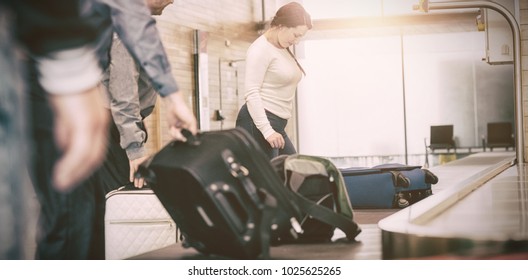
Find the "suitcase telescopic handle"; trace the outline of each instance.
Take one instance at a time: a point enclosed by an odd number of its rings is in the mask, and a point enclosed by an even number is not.
[[[183,135],[186,139],[186,143],[193,146],[197,146],[201,143],[198,136],[197,135],[193,135],[192,132],[187,129],[181,129],[182,136]]]
[[[237,161],[235,157],[230,150],[227,149],[223,151],[221,155],[226,166],[228,170],[234,178],[238,179],[238,180],[244,188],[251,199],[258,208],[262,209],[264,206],[258,194],[258,190],[257,188],[249,176],[249,170],[243,165]]]
[[[242,199],[239,195],[229,184],[221,182],[215,182],[208,188],[217,203],[222,206],[219,208],[229,220],[239,233],[243,233],[249,236],[252,234],[248,233],[255,227],[248,227],[247,224],[254,224],[248,208]]]

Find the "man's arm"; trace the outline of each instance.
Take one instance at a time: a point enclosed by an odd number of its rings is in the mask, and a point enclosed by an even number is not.
[[[60,191],[69,191],[77,184],[91,175],[94,170],[98,167],[104,158],[106,152],[108,115],[104,112],[103,105],[101,98],[102,93],[99,87],[93,87],[78,93],[66,95],[50,95],[50,101],[55,114],[55,131],[57,145],[62,150],[62,155],[54,166],[52,177],[55,188]]]
[[[115,123],[121,135],[120,142],[121,147],[126,150],[129,159],[134,159],[142,157],[146,155],[144,144],[146,139],[146,133],[140,126],[142,122],[138,83],[139,73],[134,60],[118,38],[114,38],[110,52],[111,60],[110,65],[106,71],[108,78],[108,92],[110,99],[110,109]]]
[[[147,153],[145,145],[147,135],[142,122],[139,87],[139,70],[134,60],[117,36],[114,37],[110,53],[111,61],[106,73],[107,77],[107,86],[110,103],[110,109],[115,124],[120,134],[120,145],[126,152],[129,162],[130,172],[129,179],[137,187],[143,187],[144,180],[134,178],[134,175],[137,170],[139,165],[147,158]]]
[[[54,167],[52,178],[55,188],[60,191],[70,191],[77,184],[90,175],[101,162],[106,151],[105,147],[107,132],[108,116],[104,113],[101,100],[102,93],[99,88],[101,71],[95,52],[91,47],[100,31],[80,17],[81,2],[69,0],[51,0],[47,1],[33,0],[20,1],[16,0],[3,1],[13,12],[16,20],[15,29],[16,36],[21,44],[34,58],[40,76],[39,80],[44,89],[50,93],[50,102],[54,112],[56,141],[62,154]]]
[[[170,65],[156,27],[155,22],[144,0],[100,0],[108,5],[112,11],[112,19],[115,30],[119,37],[130,53],[150,78],[151,82],[155,89],[162,97],[167,109],[170,131],[173,138],[180,139],[184,139],[180,132],[181,127],[190,130],[194,135],[197,131],[197,124],[196,119],[192,111],[187,105],[180,93],[179,88],[172,74]]]
[[[102,92],[100,84],[100,77],[101,71],[93,49],[86,47],[81,47],[76,49],[64,50],[51,53],[44,57],[36,57],[37,67],[40,74],[39,80],[44,89],[50,93],[50,101],[54,114],[55,122],[54,131],[57,144],[62,153],[55,166],[52,175],[54,186],[60,191],[68,191],[91,174],[102,161],[106,152],[107,127],[109,118],[105,112],[102,100]]]
[[[145,0],[99,0],[110,7],[112,22],[115,31],[124,45],[132,56],[144,70],[150,78],[154,88],[160,95],[164,97],[179,90],[177,83],[172,74],[171,68],[154,19],[151,14]]]

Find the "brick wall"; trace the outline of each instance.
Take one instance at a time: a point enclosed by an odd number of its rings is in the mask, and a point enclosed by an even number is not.
[[[214,111],[221,108],[225,119],[221,122],[210,119],[210,130],[233,128],[235,124],[236,115],[243,102],[243,87],[244,61],[229,64],[229,60],[243,59],[248,46],[258,35],[256,23],[262,19],[261,6],[261,0],[207,0],[193,1],[189,0],[181,1],[177,0],[163,11],[163,15],[155,17],[159,31],[172,67],[173,73],[179,84],[189,106],[194,107],[193,52],[194,48],[193,39],[194,30],[199,30],[208,33],[207,48],[208,60],[209,106],[210,116],[214,117]],[[150,153],[155,152],[170,140],[162,101],[158,100],[155,112],[146,120],[149,133],[148,149]],[[220,96],[220,85],[219,69],[221,69],[222,96]]]

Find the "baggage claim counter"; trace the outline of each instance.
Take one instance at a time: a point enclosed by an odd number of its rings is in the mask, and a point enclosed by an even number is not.
[[[524,159],[524,117],[521,90],[521,76],[520,33],[519,26],[512,14],[502,6],[489,1],[431,2],[424,0],[413,8],[427,12],[431,10],[455,10],[465,8],[489,8],[501,14],[507,21],[512,31],[514,52],[513,52],[515,100],[516,153],[480,153],[431,169],[441,179],[433,196],[381,220],[378,224],[382,233],[383,259],[417,258],[460,259],[528,259],[528,193],[526,178],[528,171]]]
[[[515,164],[515,154],[511,152],[492,152],[475,154],[431,169],[440,179],[439,183],[433,187],[433,195],[417,203],[381,220],[378,224],[382,237],[382,259],[415,259],[419,258],[448,259],[528,259],[528,189],[526,179],[527,167]]]

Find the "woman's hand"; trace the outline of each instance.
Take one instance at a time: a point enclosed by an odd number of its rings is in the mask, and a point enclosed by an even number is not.
[[[280,133],[274,132],[273,134],[266,139],[272,148],[276,148],[283,149],[285,145],[285,141],[283,137]]]

